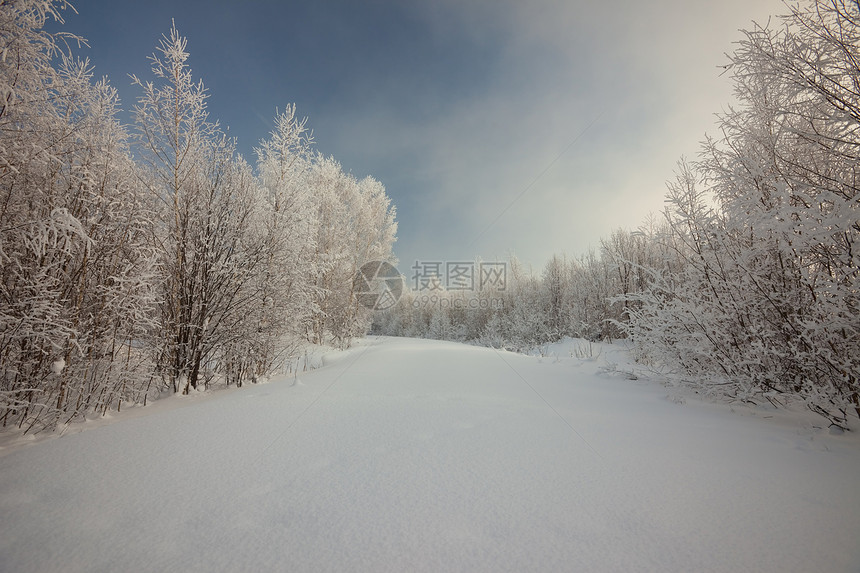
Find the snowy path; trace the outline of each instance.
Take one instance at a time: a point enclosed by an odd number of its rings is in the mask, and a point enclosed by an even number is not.
[[[858,571],[860,564],[860,443],[854,435],[834,436],[807,428],[791,416],[766,419],[692,401],[679,406],[666,398],[666,390],[654,384],[598,375],[596,361],[539,359],[432,340],[369,339],[324,368],[299,378],[228,392],[185,408],[157,412],[16,450],[0,458],[0,572],[151,571]]]

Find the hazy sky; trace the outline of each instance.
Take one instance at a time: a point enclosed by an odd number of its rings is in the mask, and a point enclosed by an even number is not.
[[[731,85],[719,70],[744,28],[787,10],[778,0],[619,0],[612,2],[577,0],[381,0],[367,1],[77,0],[77,14],[66,14],[66,30],[85,37],[91,46],[77,52],[90,59],[98,76],[107,75],[129,109],[139,94],[126,75],[150,78],[147,59],[174,18],[179,32],[188,38],[191,68],[210,90],[209,113],[238,138],[240,151],[253,163],[253,147],[270,132],[275,110],[293,102],[314,132],[317,148],[357,176],[371,175],[383,182],[398,211],[399,231],[395,251],[405,275],[414,261],[494,260],[512,253],[539,269],[552,253],[581,254],[617,227],[636,228],[648,213],[662,210],[665,185],[681,155],[694,156],[705,133],[714,131],[714,114],[730,103]]]

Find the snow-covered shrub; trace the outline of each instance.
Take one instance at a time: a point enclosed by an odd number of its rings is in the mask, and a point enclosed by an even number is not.
[[[682,378],[695,381],[709,391],[744,399],[798,397],[838,426],[847,426],[851,413],[860,414],[860,191],[860,94],[857,89],[860,66],[860,6],[840,0],[816,0],[792,10],[779,24],[747,31],[728,64],[739,105],[720,115],[720,137],[707,140],[699,162],[682,165],[676,181],[670,185],[667,219],[672,230],[664,245],[676,256],[673,269],[651,268],[654,281],[650,289],[627,298],[637,303],[630,330],[641,353],[659,361]]]

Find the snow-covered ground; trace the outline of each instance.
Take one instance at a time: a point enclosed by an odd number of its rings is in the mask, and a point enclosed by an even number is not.
[[[266,384],[179,401],[188,407],[141,409],[84,432],[0,452],[0,572],[216,571],[859,571],[860,555],[860,440],[856,434],[831,435],[818,418],[801,413],[735,408],[680,398],[656,383],[608,373],[605,364],[627,360],[617,347],[571,343],[543,349],[544,356],[525,356],[453,343],[406,339],[369,338],[350,350],[330,357],[323,368]]]

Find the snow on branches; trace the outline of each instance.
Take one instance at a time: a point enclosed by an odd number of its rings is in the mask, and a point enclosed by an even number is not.
[[[362,334],[367,321],[348,296],[353,277],[338,282],[367,257],[390,258],[396,223],[383,187],[372,179],[360,182],[343,173],[335,161],[315,156],[304,121],[296,118],[294,105],[278,116],[272,136],[259,144],[257,172],[235,151],[235,143],[208,117],[205,88],[188,67],[187,41],[173,26],[150,59],[153,80],[133,79],[142,92],[135,107],[132,136],[118,121],[117,93],[104,81],[94,82],[88,62],[74,60],[68,47],[79,39],[66,33],[50,34],[42,29],[48,17],[58,20],[69,4],[54,0],[25,0],[0,3],[0,263],[0,426],[37,431],[170,392],[188,392],[216,381],[238,385],[275,373],[304,343],[329,341],[330,336],[347,345],[350,336]]]

